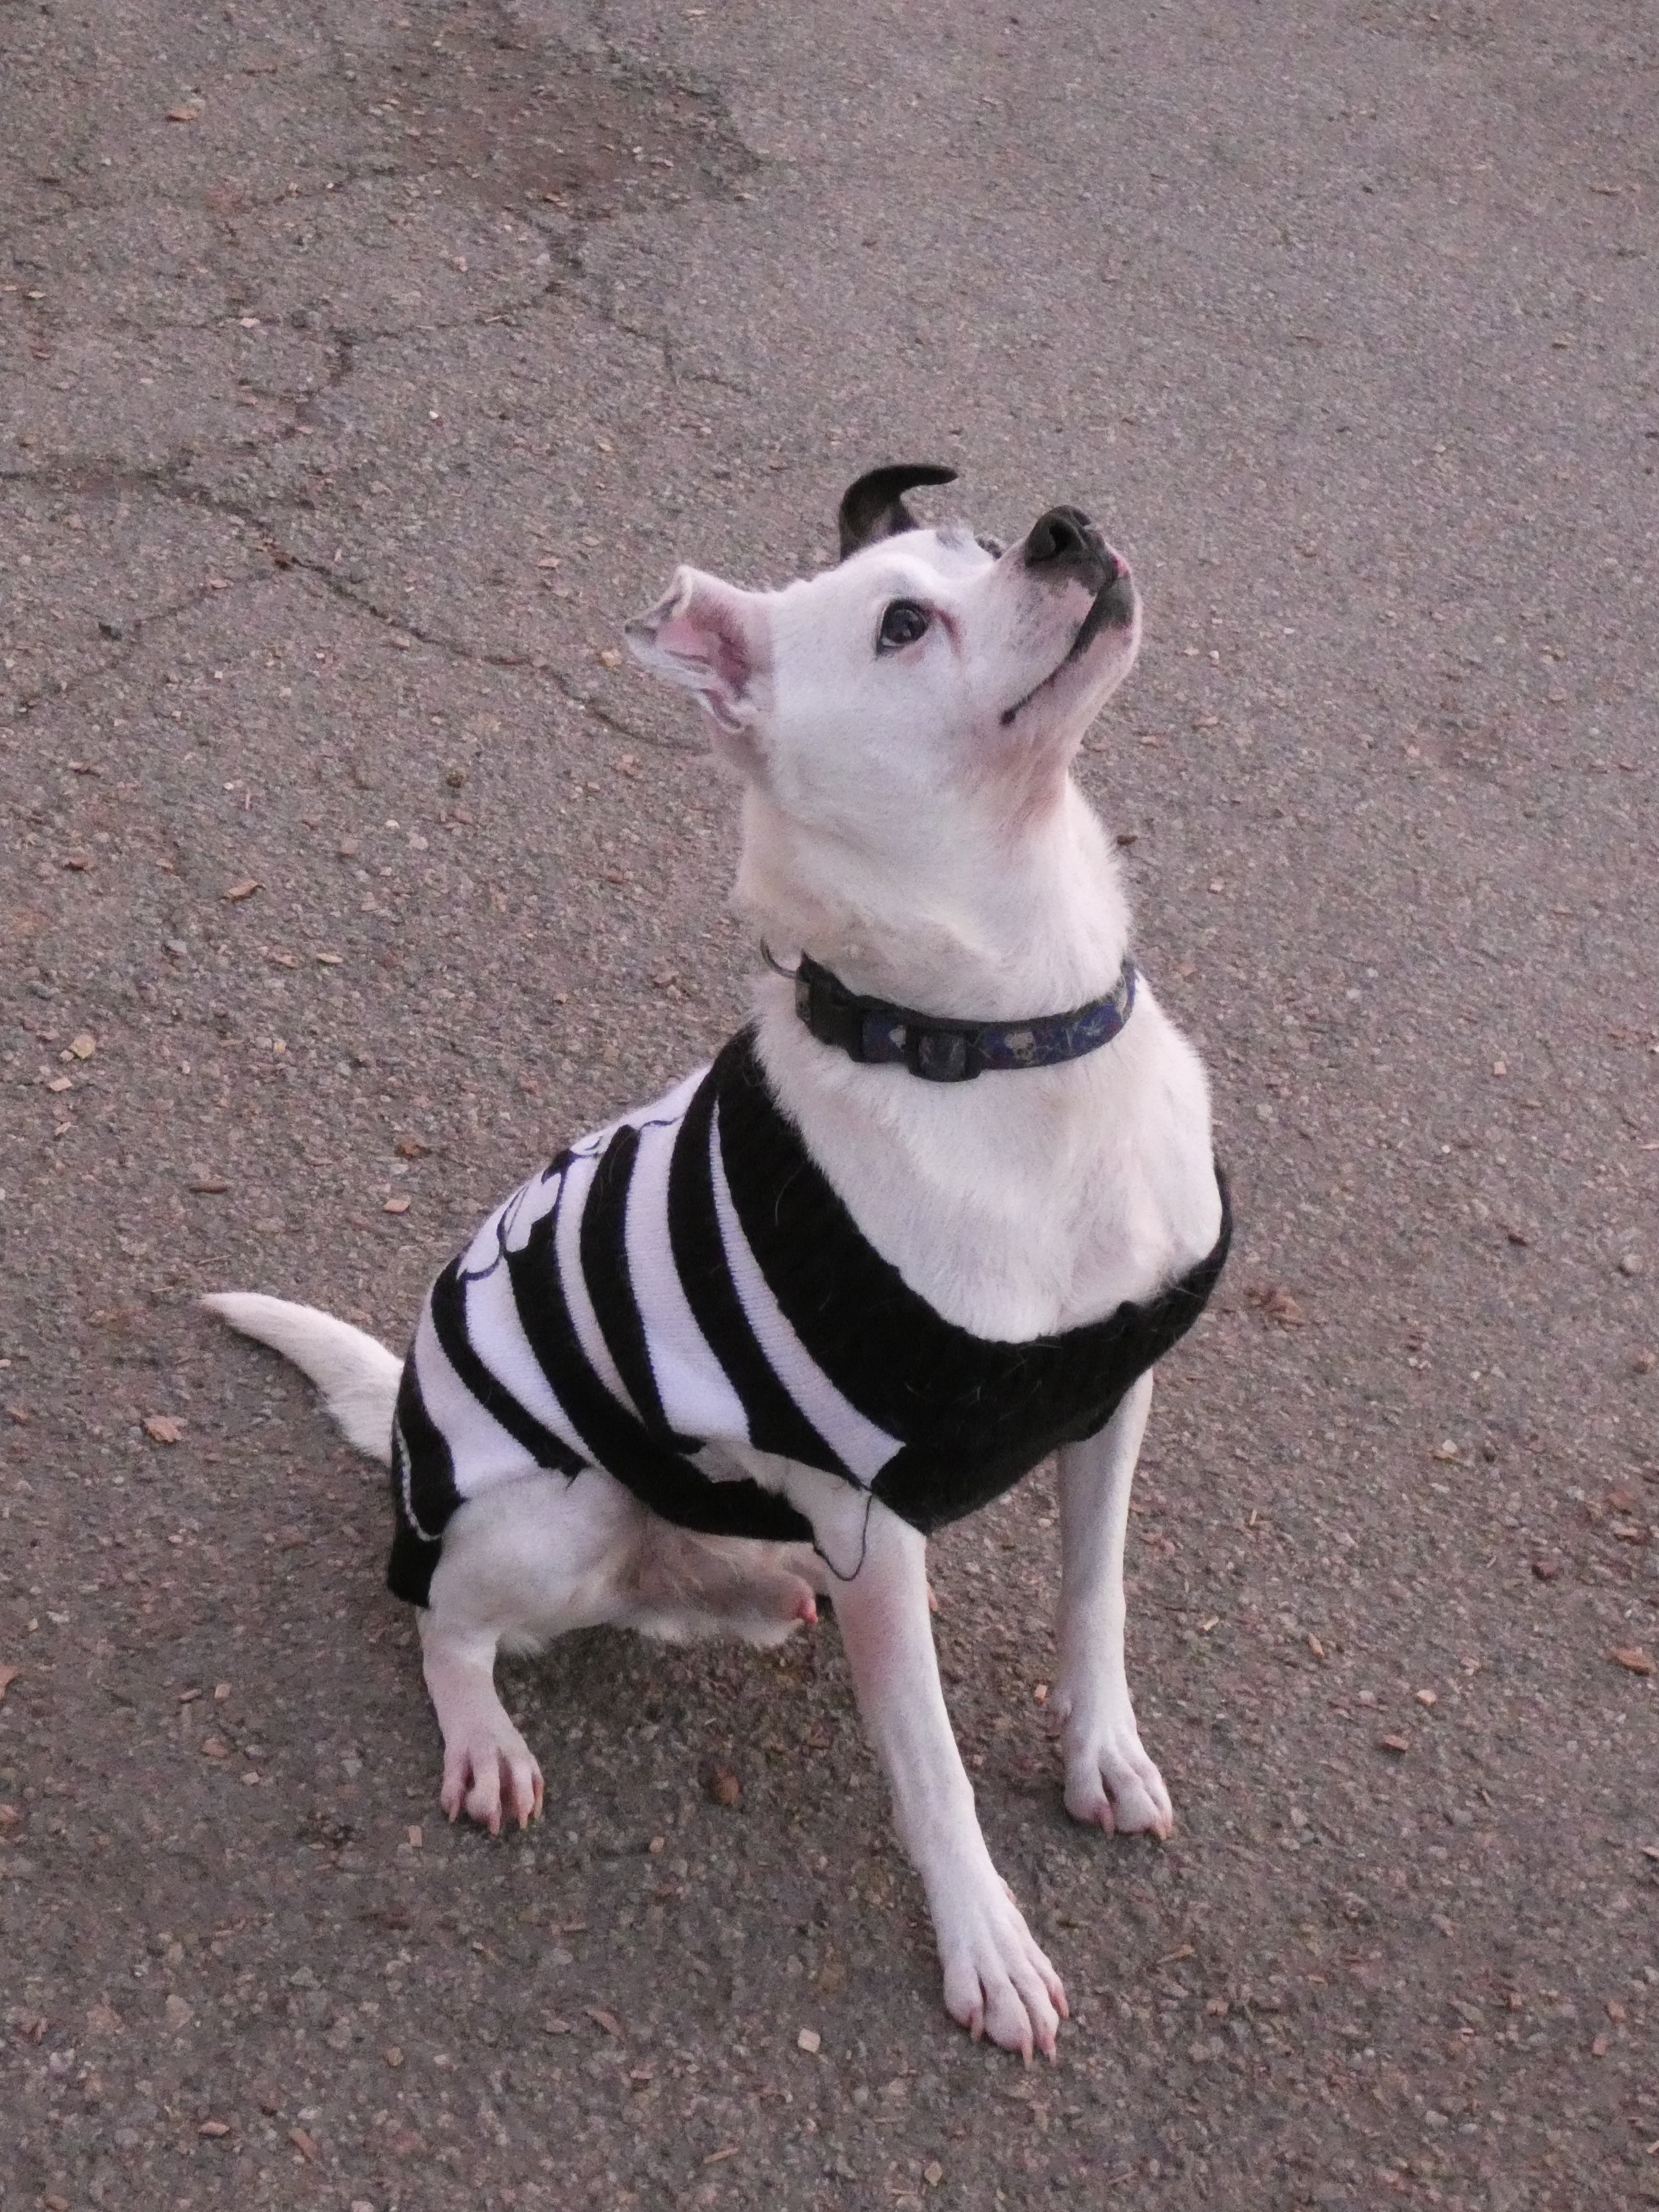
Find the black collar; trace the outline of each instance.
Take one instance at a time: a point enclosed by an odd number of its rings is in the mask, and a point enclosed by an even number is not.
[[[1081,1057],[1111,1042],[1125,1025],[1133,1006],[1137,970],[1127,957],[1111,993],[1067,1012],[1020,1022],[991,1023],[935,1017],[850,991],[837,977],[803,953],[797,969],[778,970],[793,977],[797,1014],[814,1036],[864,1065],[902,1065],[923,1080],[948,1084],[972,1079],[982,1073],[1049,1066]]]

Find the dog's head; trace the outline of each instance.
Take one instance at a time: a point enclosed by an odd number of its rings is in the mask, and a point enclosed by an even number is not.
[[[750,785],[749,846],[768,828],[797,867],[805,849],[833,839],[842,864],[873,879],[896,872],[921,895],[940,866],[991,865],[1060,806],[1071,762],[1091,720],[1133,664],[1139,638],[1139,603],[1127,565],[1077,507],[1053,507],[1006,550],[959,525],[923,528],[903,502],[906,489],[952,480],[950,470],[916,465],[876,470],[851,486],[841,503],[839,564],[775,592],[750,592],[684,566],[659,604],[628,627],[629,647],[642,666],[693,691],[708,714],[716,748]]]

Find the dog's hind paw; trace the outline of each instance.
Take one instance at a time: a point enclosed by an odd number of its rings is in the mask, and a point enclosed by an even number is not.
[[[1065,1738],[1066,1765],[1065,1802],[1068,1813],[1079,1821],[1098,1826],[1107,1833],[1150,1833],[1164,1840],[1173,1833],[1175,1820],[1170,1796],[1158,1768],[1143,1747],[1132,1715],[1085,1734],[1067,1725]]]
[[[544,1784],[538,1763],[521,1736],[502,1714],[446,1739],[441,1803],[452,1823],[463,1811],[495,1836],[500,1833],[504,1816],[515,1819],[521,1828],[542,1815]]]
[[[998,1881],[981,1896],[954,1901],[948,1922],[939,1923],[939,1936],[946,2010],[977,2040],[982,2036],[1030,2061],[1036,2050],[1053,2059],[1060,2020],[1068,2016],[1065,1989],[1057,1973],[1031,1936],[1006,1885]]]

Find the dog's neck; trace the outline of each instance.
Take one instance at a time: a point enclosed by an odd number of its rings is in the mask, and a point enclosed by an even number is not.
[[[781,959],[804,950],[853,990],[945,1017],[1012,1021],[1066,1010],[1112,989],[1128,946],[1129,915],[1113,842],[1069,776],[1055,804],[1036,820],[998,822],[979,799],[965,803],[923,854],[901,849],[877,857],[817,830],[806,836],[757,787],[746,794],[736,905]]]

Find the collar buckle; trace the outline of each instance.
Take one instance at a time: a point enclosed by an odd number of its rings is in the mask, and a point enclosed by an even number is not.
[[[907,1030],[905,1063],[912,1074],[928,1082],[948,1084],[975,1079],[986,1066],[975,1031],[932,1025]]]

